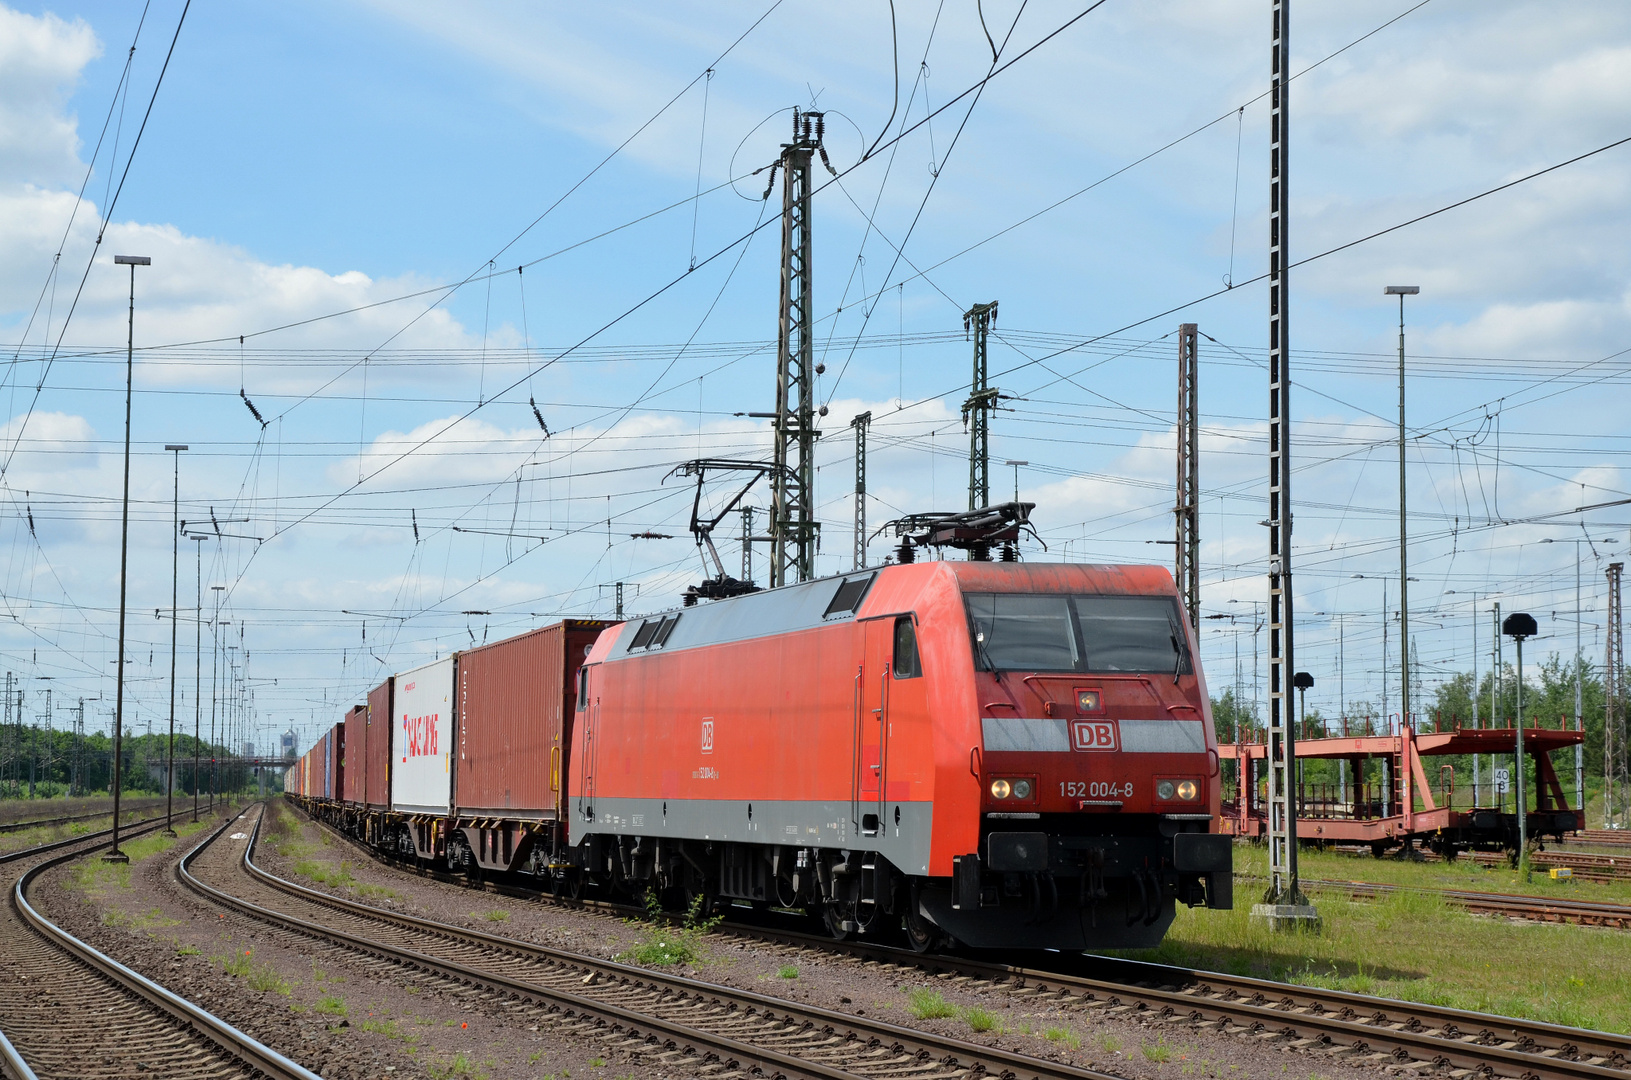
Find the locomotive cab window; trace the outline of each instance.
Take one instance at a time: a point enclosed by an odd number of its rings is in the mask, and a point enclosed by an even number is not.
[[[980,670],[1156,673],[1174,675],[1192,673],[1193,667],[1176,599],[1162,596],[1024,594],[970,594],[966,597],[976,665]]]
[[[896,679],[918,678],[922,673],[918,651],[914,624],[911,616],[900,616],[895,621],[893,639],[893,671]]]
[[[577,681],[575,711],[585,711],[587,702],[587,682],[588,674],[586,666],[580,666],[577,676]]]

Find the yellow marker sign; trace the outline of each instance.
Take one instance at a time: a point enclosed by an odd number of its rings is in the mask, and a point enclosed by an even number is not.
[[[1550,869],[1550,877],[1555,880],[1573,879],[1573,868],[1563,867]]]

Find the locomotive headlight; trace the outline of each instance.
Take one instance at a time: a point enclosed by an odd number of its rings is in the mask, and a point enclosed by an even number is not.
[[[996,799],[1000,800],[1008,798],[1011,792],[1011,786],[1008,780],[998,779],[991,782],[990,789],[991,795]]]
[[[1183,780],[1177,786],[1177,797],[1181,800],[1188,801],[1192,801],[1196,799],[1198,792],[1197,784],[1190,780]]]
[[[1165,800],[1170,800],[1174,798],[1176,791],[1176,786],[1171,780],[1160,780],[1156,786],[1156,792],[1158,799]]]
[[[1032,786],[1029,780],[1020,779],[1012,782],[1012,797],[1018,800],[1025,800],[1030,798],[1032,793]]]

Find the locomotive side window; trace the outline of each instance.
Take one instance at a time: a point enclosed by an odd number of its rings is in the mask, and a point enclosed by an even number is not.
[[[587,702],[587,667],[580,666],[577,676],[577,682],[575,711],[585,711]]]
[[[652,638],[650,643],[652,648],[659,648],[664,646],[680,620],[681,616],[676,614],[663,619],[661,626]]]
[[[823,614],[824,620],[835,615],[851,615],[858,607],[875,575],[869,574],[864,576],[845,580],[840,583]]]
[[[644,621],[639,628],[629,646],[629,650],[641,649],[648,645],[661,624],[662,620],[658,618]]]
[[[893,671],[896,678],[902,679],[919,677],[922,673],[920,663],[913,620],[910,616],[900,616],[895,621],[893,640]]]
[[[1193,670],[1175,599],[1165,596],[1001,594],[968,594],[967,599],[976,664],[982,670],[1121,672],[1184,674]]]

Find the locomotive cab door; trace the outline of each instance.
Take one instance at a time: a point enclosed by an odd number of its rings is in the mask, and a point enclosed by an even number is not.
[[[882,837],[888,834],[892,820],[886,807],[891,789],[890,748],[899,680],[914,678],[920,673],[914,619],[910,614],[868,619],[863,624],[863,658],[858,668],[855,725],[855,769],[852,784],[852,822],[861,837]]]
[[[852,779],[852,825],[860,837],[881,837],[884,828],[883,792],[887,790],[888,697],[891,663],[892,618],[866,620],[862,625],[863,653],[857,676],[854,771]]]

